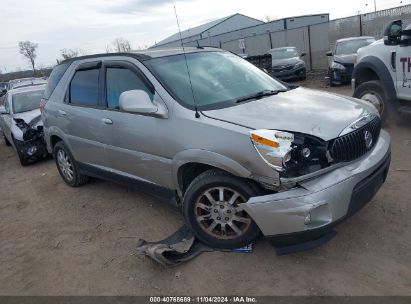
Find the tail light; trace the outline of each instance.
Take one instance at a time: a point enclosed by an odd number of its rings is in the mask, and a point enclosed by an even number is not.
[[[42,113],[44,112],[47,101],[46,99],[42,98],[39,105],[40,111]]]

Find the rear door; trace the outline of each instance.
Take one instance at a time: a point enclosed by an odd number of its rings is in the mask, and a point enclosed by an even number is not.
[[[59,121],[55,123],[63,129],[70,149],[76,161],[88,165],[103,167],[107,167],[107,159],[105,151],[105,137],[101,130],[105,124],[104,120],[101,91],[101,61],[82,63],[74,71],[67,89],[64,103],[59,103],[56,113]]]

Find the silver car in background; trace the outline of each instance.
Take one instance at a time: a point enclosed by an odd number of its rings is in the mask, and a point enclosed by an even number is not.
[[[25,166],[34,161],[44,158],[48,155],[44,141],[43,134],[43,126],[39,106],[45,87],[44,83],[43,85],[26,86],[8,91],[5,96],[3,103],[0,107],[0,125],[6,144],[13,147],[18,154],[21,165]]]
[[[184,53],[181,49],[159,50],[125,54],[105,54],[81,57],[68,60],[54,68],[43,97],[44,111],[42,117],[48,150],[53,153],[60,176],[69,186],[76,187],[86,183],[90,176],[128,184],[181,206],[185,220],[198,239],[212,247],[237,248],[251,242],[261,233],[275,243],[292,243],[320,238],[342,220],[353,214],[370,201],[385,180],[390,162],[390,136],[381,128],[379,114],[371,104],[360,100],[282,84],[235,54],[212,48],[186,48]]]

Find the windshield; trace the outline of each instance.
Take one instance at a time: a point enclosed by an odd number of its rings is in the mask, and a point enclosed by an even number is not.
[[[357,39],[359,40],[355,40],[345,41],[337,43],[336,48],[335,54],[338,55],[342,55],[353,54],[357,53],[358,49],[359,49],[368,45],[376,41],[374,40],[376,39]]]
[[[179,102],[185,106],[192,109],[196,105],[199,110],[206,110],[235,105],[237,99],[255,94],[262,91],[286,90],[287,88],[247,61],[231,53],[219,52],[200,52],[186,54],[187,62],[186,66],[184,54],[153,59],[144,62],[151,71],[158,79],[171,95]],[[191,76],[192,90],[191,89],[190,82],[187,71],[187,66]],[[193,94],[195,98],[195,104],[193,99]]]
[[[296,49],[294,48],[285,48],[287,49],[283,49],[273,50],[269,51],[269,54],[271,54],[273,60],[286,59],[290,58],[299,57],[299,55]]]
[[[25,92],[13,94],[12,98],[13,110],[15,114],[29,111],[40,108],[39,107],[40,101],[42,97],[44,90],[37,90],[39,91],[35,91]]]

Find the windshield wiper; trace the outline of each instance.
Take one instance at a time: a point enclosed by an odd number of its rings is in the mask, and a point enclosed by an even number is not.
[[[240,103],[246,101],[254,99],[259,99],[268,96],[276,95],[280,93],[288,91],[283,89],[284,90],[264,90],[251,95],[239,98],[236,101],[236,103]]]

